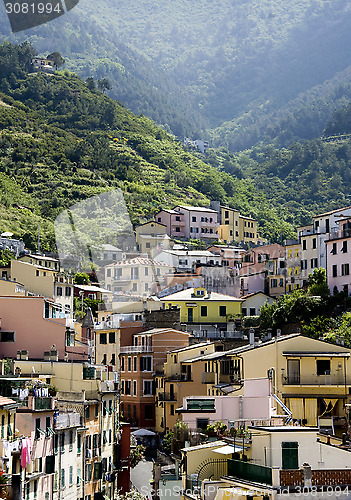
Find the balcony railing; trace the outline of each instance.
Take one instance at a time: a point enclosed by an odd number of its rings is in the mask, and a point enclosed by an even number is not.
[[[145,346],[140,345],[136,346],[125,346],[120,348],[120,353],[123,354],[132,354],[145,353],[149,353],[153,352],[153,350],[151,346]]]
[[[232,476],[236,478],[241,479],[247,480],[252,482],[261,483],[269,485],[272,485],[272,468],[254,464],[243,461],[231,459],[228,459],[228,476]]]
[[[34,409],[37,410],[48,410],[52,409],[52,398],[50,397],[44,397],[38,398],[37,396],[34,400]]]
[[[282,383],[284,385],[312,385],[319,386],[317,385],[328,386],[335,386],[340,385],[351,384],[351,380],[348,376],[346,382],[343,373],[338,374],[322,375],[293,375],[283,376]]]
[[[177,394],[165,392],[160,392],[158,395],[159,402],[160,401],[175,401],[177,400],[176,395]]]

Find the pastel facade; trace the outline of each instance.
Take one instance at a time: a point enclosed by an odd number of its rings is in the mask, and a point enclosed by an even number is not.
[[[275,303],[276,299],[267,295],[262,292],[258,292],[251,294],[247,295],[243,298],[242,305],[242,316],[259,316],[261,307],[265,304],[271,305]]]
[[[184,398],[195,394],[199,396],[206,395],[206,388],[202,383],[202,367],[198,364],[187,363],[187,361],[214,352],[216,347],[214,343],[205,342],[196,344],[179,349],[176,349],[167,354],[167,358],[163,366],[163,373],[156,374],[155,382],[156,388],[156,395],[155,418],[156,423],[155,430],[158,432],[164,432],[175,427],[176,421],[182,419],[176,410],[182,406]]]
[[[216,331],[228,331],[228,324],[241,317],[241,299],[235,297],[214,292],[209,292],[202,286],[197,288],[192,288],[178,292],[162,298],[161,301],[165,304],[165,308],[180,308],[180,319],[181,323],[185,323],[188,329],[198,333],[208,329],[212,330],[215,324]]]
[[[217,239],[219,235],[218,232],[219,224],[217,218],[217,211],[203,207],[197,207],[180,205],[171,210],[163,210],[155,216],[156,221],[166,226],[168,235],[176,238],[193,239],[200,239],[206,241],[213,241]]]
[[[167,357],[167,353],[178,348],[188,346],[190,334],[172,329],[162,328],[148,331],[133,335],[133,341],[132,345],[121,347],[120,359],[121,373],[121,408],[124,419],[140,427],[155,428],[155,395],[154,374],[163,370],[163,365]]]
[[[163,250],[171,249],[172,243],[170,237],[167,233],[167,228],[166,226],[155,221],[149,221],[135,228],[136,238],[137,250],[143,254],[147,254],[149,258],[153,258]]]
[[[203,265],[216,266],[221,266],[221,257],[208,250],[166,250],[158,254],[155,260],[166,264],[173,267],[178,272],[194,272],[197,266]]]
[[[297,240],[287,240],[285,243],[285,247],[286,279],[286,292],[289,293],[293,291],[302,287],[303,281],[301,277],[301,243]]]
[[[349,295],[351,288],[350,267],[351,269],[351,241],[350,218],[340,220],[338,226],[339,227],[330,233],[329,238],[326,242],[327,264],[327,278],[328,284],[331,294],[343,292]]]

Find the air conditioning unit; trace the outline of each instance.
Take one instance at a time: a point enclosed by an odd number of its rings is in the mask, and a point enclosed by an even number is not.
[[[21,353],[21,360],[28,360],[29,356],[29,351],[27,350],[22,350]]]
[[[51,360],[51,356],[50,351],[44,351],[44,361],[49,361]]]
[[[55,349],[51,349],[50,354],[51,361],[58,361],[58,351]]]
[[[17,360],[21,360],[21,351],[19,350],[17,350]]]

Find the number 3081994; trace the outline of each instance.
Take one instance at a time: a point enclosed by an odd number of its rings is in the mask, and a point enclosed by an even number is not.
[[[62,7],[59,2],[55,5],[51,3],[39,3],[35,2],[31,3],[22,3],[16,2],[18,3],[6,3],[5,6],[7,14],[43,14],[62,13]]]

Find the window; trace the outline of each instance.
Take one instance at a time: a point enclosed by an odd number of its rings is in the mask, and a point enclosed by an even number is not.
[[[70,466],[69,471],[69,486],[72,486],[73,484],[73,466]]]
[[[282,442],[282,469],[286,470],[289,469],[298,469],[299,467],[298,454],[298,442]]]
[[[152,387],[152,381],[143,380],[143,395],[146,396],[152,396],[153,392]]]
[[[62,296],[62,287],[57,287],[57,296]]]
[[[130,372],[132,371],[132,360],[131,356],[128,356],[128,365],[127,363],[128,369],[127,367],[129,373]]]
[[[174,415],[175,414],[174,411],[174,404],[171,404],[170,407],[170,415]]]
[[[201,316],[203,317],[207,317],[207,306],[201,306]]]
[[[111,356],[111,360],[110,364],[114,366],[116,364],[116,360],[114,352]]]
[[[77,470],[77,486],[80,486],[81,482],[81,470],[79,467]]]
[[[136,372],[137,372],[137,358],[138,357],[134,356],[133,361],[133,371]]]
[[[145,405],[145,420],[152,420],[153,418],[153,405]]]
[[[107,277],[111,277],[111,268],[108,268],[107,271],[106,275]]]
[[[344,263],[346,264],[342,264],[341,268],[341,272],[342,276],[345,276],[350,274],[349,269],[349,263]]]
[[[192,222],[196,222],[196,218],[194,215],[192,218]]]
[[[225,211],[225,218],[229,218],[229,211]]]
[[[90,417],[90,406],[87,406],[85,412],[86,419],[89,419]]]
[[[247,308],[242,308],[242,316],[247,316]]]
[[[120,268],[116,268],[118,269],[114,269],[114,278],[116,279],[122,277],[122,269]]]
[[[109,332],[109,343],[115,343],[115,332]]]
[[[65,296],[67,297],[71,296],[71,287],[65,287]]]
[[[100,333],[100,344],[107,344],[107,333]]]
[[[332,248],[331,253],[335,255],[337,254],[337,244],[335,241],[332,245]]]
[[[317,268],[318,266],[318,259],[316,258],[312,258],[311,261],[311,269]]]
[[[36,276],[39,276],[40,275],[39,270],[36,270]]]
[[[15,340],[15,334],[14,332],[6,331],[2,331],[1,334],[1,342],[14,342]]]
[[[150,356],[142,356],[140,359],[140,370],[143,371],[152,371],[152,357]]]
[[[330,360],[317,360],[316,363],[317,375],[330,375]]]
[[[227,313],[226,310],[226,306],[219,306],[219,316],[224,317],[225,317]]]
[[[81,435],[79,432],[77,435],[77,453],[80,454],[81,452]]]
[[[180,227],[176,227],[175,230],[176,232],[180,232]]]
[[[316,249],[317,247],[317,240],[318,239],[314,238],[312,240],[312,249]]]
[[[302,243],[302,250],[306,250],[307,247],[306,240],[303,240]]]
[[[133,396],[136,396],[137,394],[137,381],[134,380],[133,383]]]
[[[125,358],[123,355],[121,358],[121,371],[125,371]]]
[[[40,437],[40,433],[39,429],[40,429],[41,420],[40,418],[36,418],[35,427],[35,439],[39,439]]]
[[[209,419],[207,418],[197,418],[196,421],[196,427],[199,429],[205,430],[207,427],[209,423]]]
[[[131,395],[131,380],[126,380],[125,383],[125,395]]]
[[[132,291],[137,291],[138,290],[138,286],[137,283],[133,283],[132,287]]]
[[[149,269],[150,268],[146,267],[145,266],[144,271],[145,276],[149,276]]]
[[[146,242],[146,248],[149,249],[150,249],[151,245],[150,246],[150,242]]]
[[[337,265],[333,265],[332,268],[332,275],[333,277],[337,277]]]
[[[342,250],[343,253],[347,253],[347,241],[343,241]]]
[[[61,453],[64,453],[65,449],[65,432],[63,432],[60,436],[60,445]]]
[[[255,316],[256,314],[256,309],[254,308],[250,308],[250,316]]]
[[[65,470],[63,469],[61,469],[61,487],[64,488],[65,486]]]
[[[271,282],[271,288],[274,288],[278,286],[278,284],[277,279],[272,279],[270,280]]]
[[[131,277],[132,281],[134,279],[139,279],[139,269],[136,267],[132,268],[131,269]]]

